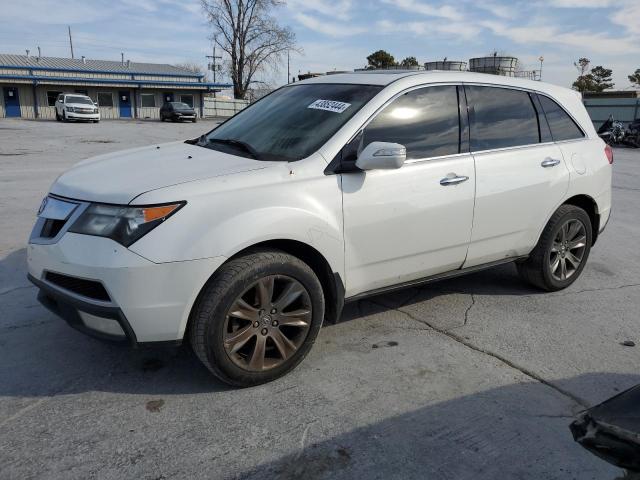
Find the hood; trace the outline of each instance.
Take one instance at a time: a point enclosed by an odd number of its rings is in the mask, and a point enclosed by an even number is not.
[[[122,151],[99,156],[80,162],[58,178],[51,188],[51,193],[69,198],[102,203],[127,204],[140,194],[172,185],[266,168],[279,162],[267,162],[231,155],[221,152],[180,142],[174,142]]]

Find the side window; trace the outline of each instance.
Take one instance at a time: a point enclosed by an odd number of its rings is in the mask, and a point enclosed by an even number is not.
[[[534,103],[537,114],[540,131],[540,141],[543,143],[552,142],[553,138],[551,134],[551,131],[543,109],[538,95],[534,93],[530,93],[530,96]]]
[[[363,147],[374,141],[390,142],[402,144],[407,148],[407,159],[419,159],[459,153],[460,131],[457,90],[456,86],[434,86],[411,91],[399,97],[381,111],[367,126],[363,132]]]
[[[50,106],[55,106],[55,104],[56,100],[61,98],[61,92],[51,91],[47,91],[47,105]]]
[[[469,106],[471,135],[471,151],[477,151],[533,144],[539,143],[539,136],[537,115],[528,93],[523,91],[497,87],[465,86],[467,101]]]
[[[569,115],[554,101],[543,95],[538,95],[551,130],[554,141],[559,141],[584,138],[584,134]]]

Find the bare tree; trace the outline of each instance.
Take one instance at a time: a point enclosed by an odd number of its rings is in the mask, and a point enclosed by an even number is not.
[[[207,16],[212,28],[216,44],[230,57],[229,72],[234,85],[234,94],[236,98],[244,98],[255,74],[269,65],[274,65],[280,62],[287,51],[296,50],[294,33],[287,27],[280,26],[271,14],[273,10],[285,4],[283,0],[201,0],[202,7]]]
[[[201,75],[205,75],[205,71],[202,66],[194,62],[182,62],[184,63],[179,63],[174,65],[175,67],[180,68],[189,72]]]

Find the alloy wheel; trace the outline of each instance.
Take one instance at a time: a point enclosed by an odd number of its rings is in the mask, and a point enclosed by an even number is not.
[[[570,278],[578,271],[583,260],[586,249],[587,238],[585,225],[579,219],[568,219],[561,227],[558,231],[554,239],[550,253],[549,260],[551,274],[555,280],[561,281],[565,281]]]
[[[294,278],[282,275],[270,275],[258,279],[235,300],[226,314],[224,328],[224,349],[231,360],[239,367],[245,370],[256,372],[272,369],[284,363],[294,355],[306,338],[312,321],[312,309],[310,295],[304,286]]]

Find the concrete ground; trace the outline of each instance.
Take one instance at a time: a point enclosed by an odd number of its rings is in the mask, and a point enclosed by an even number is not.
[[[25,244],[42,197],[58,174],[82,158],[116,149],[198,136],[214,124],[163,124],[156,122],[103,122],[95,126],[0,119],[0,478],[88,479],[251,478],[484,479],[615,479],[623,474],[573,443],[568,427],[574,414],[640,382],[640,347],[621,346],[626,339],[640,343],[640,151],[615,150],[613,218],[593,251],[583,276],[567,291],[545,295],[521,283],[511,265],[421,288],[377,297],[348,306],[339,324],[323,327],[313,351],[297,370],[280,380],[257,388],[233,390],[215,381],[186,348],[178,351],[133,351],[86,338],[37,304],[36,291],[25,279]]]

